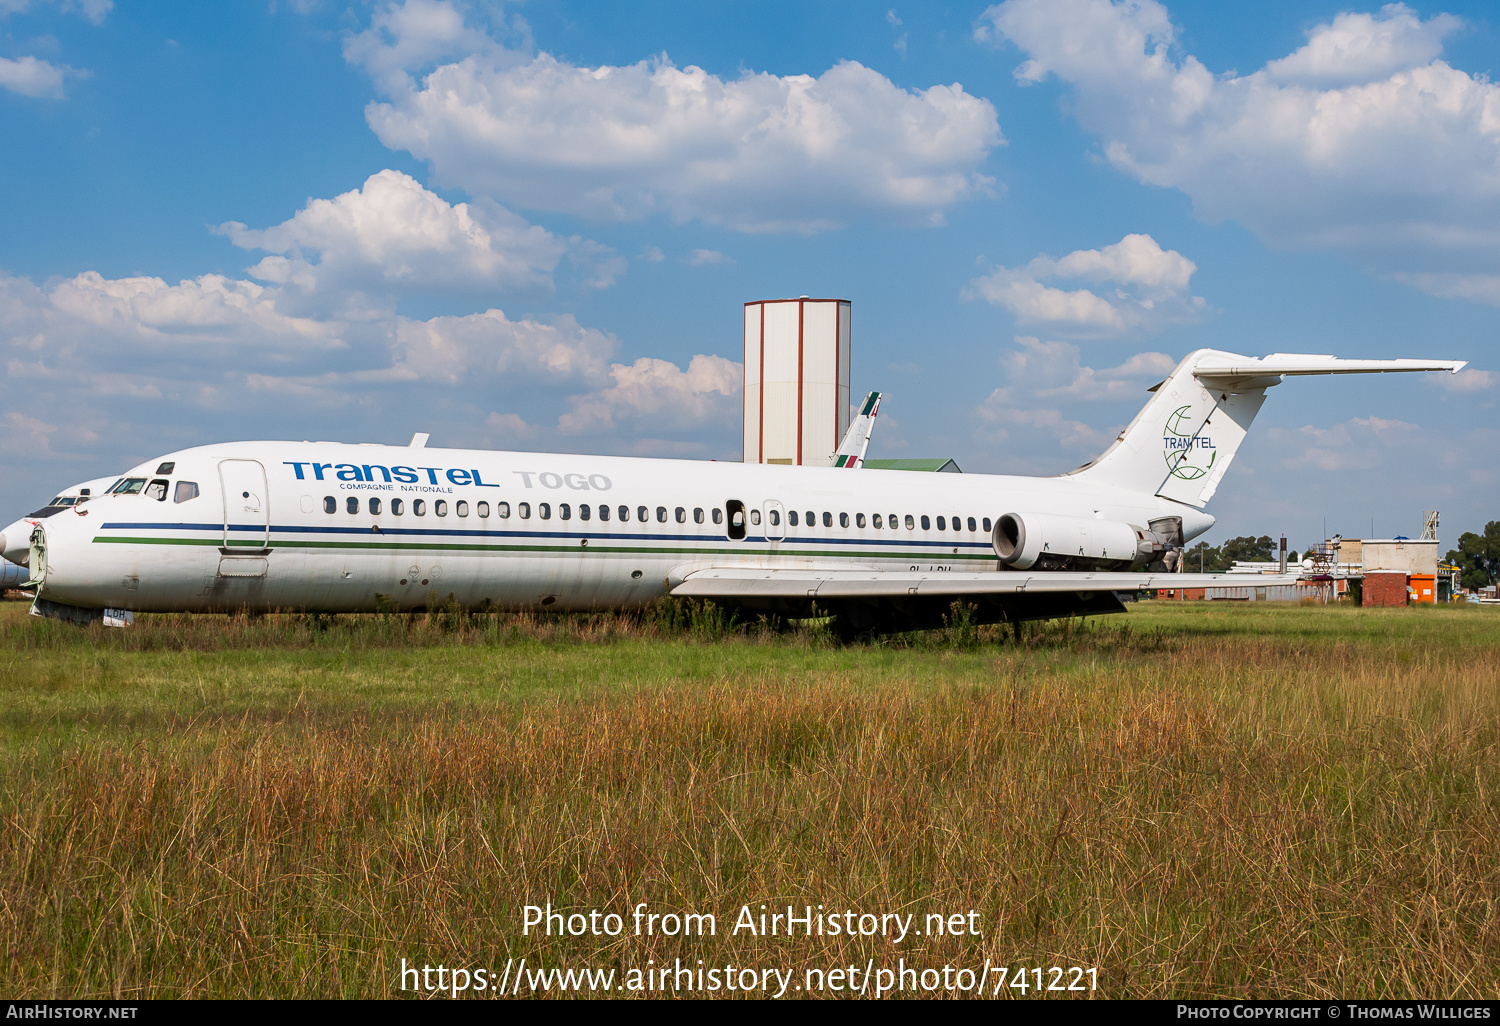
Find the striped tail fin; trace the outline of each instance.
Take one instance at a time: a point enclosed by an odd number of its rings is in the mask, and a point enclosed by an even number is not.
[[[866,397],[857,415],[849,427],[844,438],[832,457],[832,466],[837,468],[858,469],[863,465],[871,434],[882,396],[881,392],[870,392]]]

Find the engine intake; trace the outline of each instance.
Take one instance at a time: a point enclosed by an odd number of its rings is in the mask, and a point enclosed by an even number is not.
[[[1125,569],[1149,563],[1166,548],[1158,532],[1123,522],[1055,514],[1007,513],[996,520],[992,536],[994,549],[1002,564],[1016,570]]]

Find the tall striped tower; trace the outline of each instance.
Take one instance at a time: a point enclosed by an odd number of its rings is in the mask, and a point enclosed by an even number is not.
[[[746,302],[744,309],[745,370],[743,458],[745,462],[831,467],[832,457],[849,425],[851,304],[848,300],[803,298]]]

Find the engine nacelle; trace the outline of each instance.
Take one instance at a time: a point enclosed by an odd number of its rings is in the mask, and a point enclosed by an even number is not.
[[[1163,549],[1162,539],[1152,530],[1122,522],[1055,514],[1007,513],[996,520],[992,536],[995,551],[1004,565],[1016,570],[1125,569],[1151,562]]]

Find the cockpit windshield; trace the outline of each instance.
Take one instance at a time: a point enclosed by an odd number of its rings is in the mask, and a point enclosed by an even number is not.
[[[147,478],[123,478],[111,490],[111,494],[122,495],[131,495],[140,493],[146,483]]]

